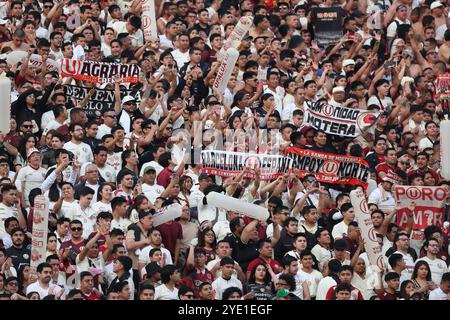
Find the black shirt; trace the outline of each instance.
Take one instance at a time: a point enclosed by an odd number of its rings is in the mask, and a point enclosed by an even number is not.
[[[31,250],[24,246],[20,249],[13,246],[12,246],[6,250],[6,255],[10,257],[13,265],[16,270],[20,270],[19,269],[21,265],[30,264]]]
[[[279,261],[281,261],[284,255],[289,251],[294,250],[294,243],[295,239],[294,236],[289,235],[285,228],[283,228],[280,234],[280,238],[274,249],[275,254],[275,258]]]

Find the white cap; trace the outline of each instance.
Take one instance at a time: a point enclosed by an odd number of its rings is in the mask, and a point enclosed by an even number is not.
[[[410,77],[403,77],[401,81],[401,85],[402,87],[407,83],[414,83],[414,79]]]
[[[137,100],[133,97],[129,95],[125,96],[122,100],[122,104],[125,104],[131,101],[135,101]]]
[[[430,8],[432,10],[439,7],[443,6],[443,4],[439,1],[435,1],[431,3]]]
[[[28,158],[32,155],[30,154],[36,153],[40,153],[40,151],[36,148],[30,148],[27,153],[27,158]]]
[[[343,92],[343,93],[345,92],[345,88],[341,86],[337,86],[336,88],[335,86],[332,90],[333,95],[335,93]]]
[[[1,19],[0,20],[0,25],[5,25],[7,22],[7,20]]]
[[[351,65],[355,65],[355,61],[352,59],[347,59],[343,61],[343,67],[345,67]]]

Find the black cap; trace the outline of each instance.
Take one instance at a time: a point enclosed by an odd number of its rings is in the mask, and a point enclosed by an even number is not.
[[[148,277],[149,277],[159,272],[160,273],[162,272],[162,268],[155,262],[148,263],[145,267],[146,272]]]
[[[128,271],[132,268],[132,265],[133,263],[131,258],[127,256],[119,256],[117,259],[124,267],[125,270]]]
[[[124,130],[124,129],[121,125],[117,125],[111,128],[111,134],[115,134],[113,133],[116,132],[118,130]]]
[[[206,173],[201,173],[198,178],[198,181],[209,178],[211,178],[209,177],[213,178],[212,175],[210,175]]]
[[[152,216],[152,211],[150,210],[140,210],[138,214],[139,220],[144,218],[148,216]]]
[[[234,265],[235,263],[233,259],[229,257],[225,257],[223,258],[222,258],[220,262],[220,266],[229,265]]]

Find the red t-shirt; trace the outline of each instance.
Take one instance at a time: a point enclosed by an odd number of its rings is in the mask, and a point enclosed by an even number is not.
[[[162,237],[162,241],[164,245],[164,247],[170,251],[173,257],[175,252],[176,243],[179,238],[180,241],[183,237],[182,228],[180,223],[175,221],[171,221],[160,225],[155,228],[160,231]]]
[[[384,162],[379,164],[375,167],[377,174],[376,180],[377,184],[381,183],[382,180],[379,175],[382,172],[386,174],[389,178],[395,181],[400,184],[403,181],[397,173],[398,168],[393,167],[388,164]]]
[[[283,269],[282,268],[282,267],[278,261],[270,258],[268,262],[275,274],[281,273]],[[247,273],[249,273],[253,270],[256,265],[261,263],[265,265],[268,263],[259,257],[250,262],[247,268]]]
[[[204,282],[208,282],[212,284],[214,280],[214,276],[210,271],[205,268],[205,269],[206,270],[202,271],[198,268],[194,268],[196,269],[194,270],[189,271],[188,275],[183,278],[182,281],[183,283],[194,291],[194,297],[198,299],[199,297],[199,289],[200,285]]]
[[[164,187],[165,188],[168,186],[172,177],[172,176],[175,172],[166,167],[160,173],[157,178],[157,184]]]

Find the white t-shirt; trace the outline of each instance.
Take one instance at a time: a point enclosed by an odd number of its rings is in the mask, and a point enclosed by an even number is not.
[[[69,213],[69,211],[74,210],[76,210],[78,203],[77,199],[72,202],[68,202],[64,200],[63,200],[61,208],[59,213],[58,216],[63,217],[67,217]]]
[[[432,260],[426,256],[417,260],[416,263],[419,261],[426,261],[428,264],[430,268],[431,272],[432,280],[435,284],[440,285],[441,279],[443,275],[447,270],[447,266],[445,262],[442,260],[438,258]]]
[[[406,265],[406,268],[402,271],[401,276],[405,279],[411,279],[411,278],[414,268],[415,263],[411,255],[410,254],[406,254],[406,255],[399,251],[396,251],[395,254],[401,254]]]
[[[81,262],[79,258],[79,253],[76,258],[76,262],[77,272],[80,273],[84,271],[89,271],[89,268],[94,268],[103,270],[105,263],[104,258],[103,260],[103,255],[101,254],[96,258],[90,258],[86,256]]]
[[[111,166],[105,163],[105,165],[101,168],[97,166],[99,173],[103,178],[105,181],[106,182],[111,182],[116,183],[116,170]]]
[[[336,224],[333,228],[332,232],[332,236],[335,240],[337,239],[341,239],[345,236],[347,235],[348,229],[348,225],[343,221],[339,222],[341,223]]]
[[[397,18],[395,18],[395,21],[391,22],[388,27],[387,30],[387,37],[391,37],[392,38],[396,36],[397,30],[397,23],[398,25],[405,24],[410,24],[411,26],[411,22],[408,20],[402,21]]]
[[[228,280],[226,280],[222,277],[220,277],[213,281],[212,286],[213,290],[215,293],[215,299],[218,300],[222,300],[222,296],[224,291],[228,288],[233,287],[237,287],[242,290],[242,283],[236,278],[232,277]]]
[[[99,201],[90,206],[95,213],[95,215],[98,215],[98,213],[103,212],[108,212],[112,213],[112,210],[111,203],[104,203],[101,201]]]
[[[217,241],[219,241],[225,238],[226,235],[231,232],[228,219],[223,221],[220,221],[214,224],[213,229],[213,230],[216,235]]]
[[[386,200],[382,200],[382,196],[380,188],[376,188],[369,196],[368,203],[372,203],[377,204],[378,208],[381,210],[386,211],[384,210],[392,211],[395,207],[396,203],[393,195],[392,192],[385,191]]]
[[[26,206],[29,207],[29,194],[31,190],[36,188],[40,188],[45,179],[46,169],[40,167],[36,170],[31,167],[30,165],[23,167],[19,172],[15,184],[17,189],[24,194],[25,202]],[[25,185],[22,187],[22,183]]]
[[[293,112],[298,109],[298,110],[302,110],[300,108],[299,109],[295,103],[291,103],[284,106],[281,116],[282,121],[287,121],[292,122],[293,120]]]
[[[316,258],[318,260],[320,269],[322,270],[324,265],[327,261],[331,259],[332,256],[330,250],[327,249],[323,247],[318,244],[317,244],[312,248],[311,252]]]
[[[38,292],[39,295],[41,300],[47,296],[49,295],[49,290],[52,289],[53,289],[54,294],[56,294],[62,290],[62,288],[55,284],[52,284],[50,283],[48,288],[47,289],[40,286],[38,281],[34,282],[27,286],[26,292],[27,296],[30,292]]]
[[[81,221],[83,226],[83,232],[82,236],[87,239],[92,232],[94,231],[94,227],[96,223],[96,219],[97,215],[94,211],[90,206],[83,210],[77,202],[77,205],[72,208],[72,209],[68,211],[66,217],[72,220],[76,219],[77,220]]]
[[[176,62],[179,70],[185,63],[190,61],[189,54],[189,50],[188,50],[184,53],[183,53],[178,49],[175,50],[171,52],[173,58]]]
[[[298,272],[303,278],[307,282],[309,290],[311,297],[315,297],[317,293],[318,285],[323,278],[323,277],[322,273],[314,269],[313,268],[311,273],[308,273],[300,269]]]
[[[139,263],[143,263],[146,264],[150,262],[149,252],[155,247],[153,247],[149,245],[141,249],[139,256]],[[160,249],[162,253],[165,257],[165,263],[166,265],[170,264],[174,264],[173,263],[170,251],[167,249],[163,247],[160,247]]]
[[[159,185],[155,183],[154,185],[145,184],[147,183],[142,184],[142,191],[151,203],[154,203],[159,196],[164,192],[165,188]]]
[[[103,136],[107,134],[111,134],[111,128],[104,124],[100,124],[102,125],[98,126],[98,131],[96,137],[97,139],[101,140]]]
[[[93,154],[91,149],[89,145],[83,142],[76,144],[71,141],[68,142],[64,144],[64,149],[71,151],[76,157],[81,166],[83,163],[93,162]]]
[[[439,287],[430,292],[429,296],[429,300],[448,300],[448,294],[444,293],[440,287]]]
[[[156,287],[155,289],[155,293],[154,300],[178,300],[178,290],[175,286],[173,290],[171,290],[164,284],[161,285]]]
[[[336,282],[332,277],[328,276],[320,280],[320,281],[317,288],[316,296],[316,300],[326,300],[326,296],[328,292],[329,289],[334,286],[338,284]]]
[[[381,99],[381,105],[378,97],[374,95],[370,97],[367,103],[368,107],[369,106],[372,104],[379,106],[383,111],[388,108],[392,107],[393,103],[392,99],[390,97],[386,96],[385,98]]]

